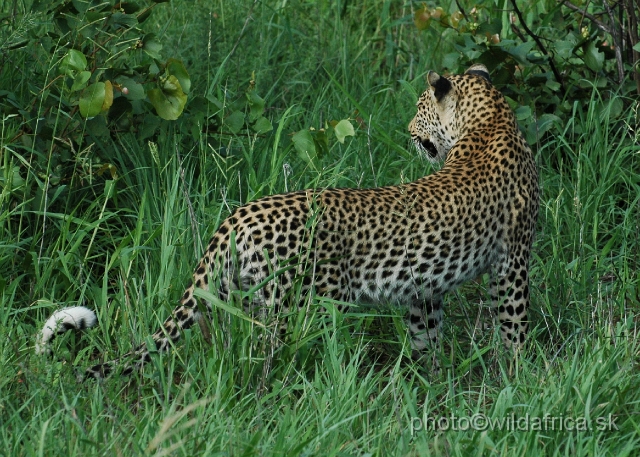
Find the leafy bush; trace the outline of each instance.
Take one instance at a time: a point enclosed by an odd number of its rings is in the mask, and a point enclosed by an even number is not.
[[[4,58],[0,71],[8,89],[0,92],[0,112],[4,120],[3,142],[21,162],[14,165],[12,175],[3,177],[3,186],[24,198],[34,194],[31,186],[37,183],[39,198],[32,199],[30,205],[33,210],[43,210],[43,196],[59,193],[66,185],[79,189],[106,172],[112,179],[118,175],[113,160],[113,152],[103,140],[99,148],[94,145],[102,139],[126,131],[137,132],[150,137],[164,119],[177,119],[183,112],[190,86],[189,76],[183,64],[175,59],[164,60],[161,54],[162,45],[154,35],[143,33],[140,28],[160,1],[132,2],[123,3],[74,0],[52,1],[36,1],[29,12],[11,23],[7,14],[2,25],[7,37],[0,47]],[[30,68],[30,75],[9,72],[12,68]],[[28,171],[40,179],[24,179]],[[30,65],[23,64],[31,59]]]
[[[491,70],[494,81],[508,97],[526,131],[529,141],[533,143],[556,122],[571,115],[574,102],[587,102],[594,86],[611,89],[613,93],[640,96],[640,46],[637,26],[639,6],[636,0],[626,0],[610,7],[607,2],[557,1],[545,0],[519,4],[513,0],[496,1],[482,0],[464,8],[459,1],[448,11],[429,3],[422,3],[413,16],[415,25],[420,30],[436,27],[455,43],[455,50],[442,56],[442,65],[454,72],[463,71],[470,61],[484,63]],[[623,102],[616,103],[615,116],[623,112]]]
[[[87,0],[58,0],[54,1],[36,1],[30,12],[11,22],[12,16],[6,13],[2,22],[0,48],[4,58],[0,70],[6,90],[0,91],[0,113],[3,119],[2,144],[17,160],[0,180],[3,189],[22,201],[27,200],[29,209],[55,211],[50,205],[62,192],[82,190],[68,205],[72,207],[102,188],[92,189],[95,183],[117,179],[119,171],[115,161],[118,136],[133,133],[138,141],[154,138],[165,124],[187,114],[183,129],[197,140],[202,130],[219,131],[224,128],[235,135],[246,127],[259,134],[272,130],[271,122],[263,116],[265,104],[252,85],[233,102],[215,97],[195,97],[187,107],[191,79],[182,61],[162,56],[163,42],[155,34],[143,32],[142,27],[154,9],[166,0],[145,0],[138,2],[126,2]],[[30,68],[31,74],[11,73],[10,68]],[[29,172],[36,178],[28,179]],[[43,205],[48,196],[48,206]]]
[[[188,97],[192,84],[189,73],[181,61],[162,56],[163,41],[153,33],[145,33],[142,28],[154,9],[166,0],[145,0],[138,2],[126,2],[87,0],[36,1],[31,12],[12,22],[5,16],[4,39],[0,48],[6,59],[0,70],[4,78],[13,79],[7,86],[17,89],[0,91],[0,112],[4,119],[3,142],[15,151],[24,149],[21,162],[11,166],[12,172],[0,179],[3,188],[23,199],[37,195],[29,203],[30,209],[37,211],[44,209],[43,197],[57,195],[69,185],[74,189],[89,189],[100,176],[113,180],[118,177],[118,166],[114,160],[118,135],[131,132],[139,142],[154,138],[166,122],[184,118],[177,128],[194,144],[203,136],[219,149],[224,150],[224,136],[242,134],[263,135],[274,129],[271,122],[265,115],[265,100],[257,93],[254,76],[245,90],[234,96],[231,91],[217,87],[207,90],[207,94]],[[324,130],[334,130],[339,141],[355,133],[352,124],[346,119],[318,130],[306,129],[297,133],[293,143],[301,158],[313,165],[317,156],[328,150],[329,142]],[[21,74],[10,75],[7,70],[13,65],[21,67],[21,59],[31,59],[33,72],[27,82]],[[24,179],[28,172],[35,173],[40,179]]]

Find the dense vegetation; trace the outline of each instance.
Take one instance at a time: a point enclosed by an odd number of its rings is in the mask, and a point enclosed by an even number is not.
[[[441,4],[382,1],[245,1],[97,2],[84,0],[35,2],[12,0],[0,5],[0,443],[8,455],[216,455],[635,455],[640,441],[635,413],[640,403],[638,320],[640,312],[640,148],[638,4],[633,0],[612,4],[490,1]],[[541,176],[542,197],[538,236],[532,262],[532,339],[518,359],[506,353],[493,326],[484,277],[446,297],[443,375],[433,378],[410,363],[402,310],[356,307],[342,315],[317,296],[312,302],[330,309],[301,315],[287,344],[274,351],[261,329],[222,310],[215,317],[210,344],[196,331],[188,331],[176,351],[160,356],[136,379],[78,384],[73,369],[119,355],[145,340],[176,304],[210,233],[234,207],[264,195],[312,187],[369,187],[410,181],[434,170],[410,148],[406,129],[428,70],[459,72],[473,62],[484,62],[512,105],[535,152]],[[52,358],[34,356],[34,334],[55,308],[81,303],[96,309],[101,327],[82,335],[69,334],[55,340]]]

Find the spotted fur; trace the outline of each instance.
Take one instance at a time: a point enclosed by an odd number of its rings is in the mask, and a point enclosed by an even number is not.
[[[408,128],[416,148],[432,161],[445,161],[443,168],[412,183],[372,189],[343,189],[307,190],[262,198],[240,207],[217,229],[195,271],[192,285],[187,288],[174,312],[152,336],[157,350],[164,351],[188,328],[212,311],[211,303],[199,304],[194,294],[195,287],[208,290],[221,300],[229,301],[234,290],[245,290],[265,282],[243,305],[251,314],[268,307],[280,314],[300,305],[294,299],[311,292],[346,303],[395,304],[409,306],[408,326],[414,351],[418,355],[436,345],[442,318],[443,294],[487,271],[492,275],[490,295],[497,308],[502,339],[507,347],[522,345],[527,335],[529,298],[529,260],[538,211],[538,177],[532,153],[520,132],[514,115],[501,94],[491,85],[486,67],[476,64],[463,75],[444,77],[432,71],[427,75],[428,87],[417,102],[417,113]],[[151,360],[145,343],[123,357],[122,374],[127,375]],[[113,371],[118,360],[90,367],[85,375],[99,379]],[[294,282],[302,287],[299,296],[292,293]]]

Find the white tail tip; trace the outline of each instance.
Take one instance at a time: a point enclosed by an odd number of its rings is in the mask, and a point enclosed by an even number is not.
[[[97,323],[97,318],[94,312],[88,308],[81,306],[75,306],[61,309],[53,313],[51,317],[46,322],[42,330],[39,334],[36,340],[35,350],[36,354],[41,354],[49,352],[49,344],[52,338],[57,334],[73,329],[78,330],[82,330],[94,327]]]

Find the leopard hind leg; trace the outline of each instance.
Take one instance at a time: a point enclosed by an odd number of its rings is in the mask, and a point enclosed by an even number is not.
[[[425,365],[425,368],[435,374],[439,373],[439,360],[440,336],[442,324],[443,312],[443,299],[439,295],[424,302],[415,302],[410,307],[408,325],[409,331],[411,338],[412,358],[419,361]],[[426,352],[431,351],[430,357]],[[431,367],[427,366],[430,362]]]

